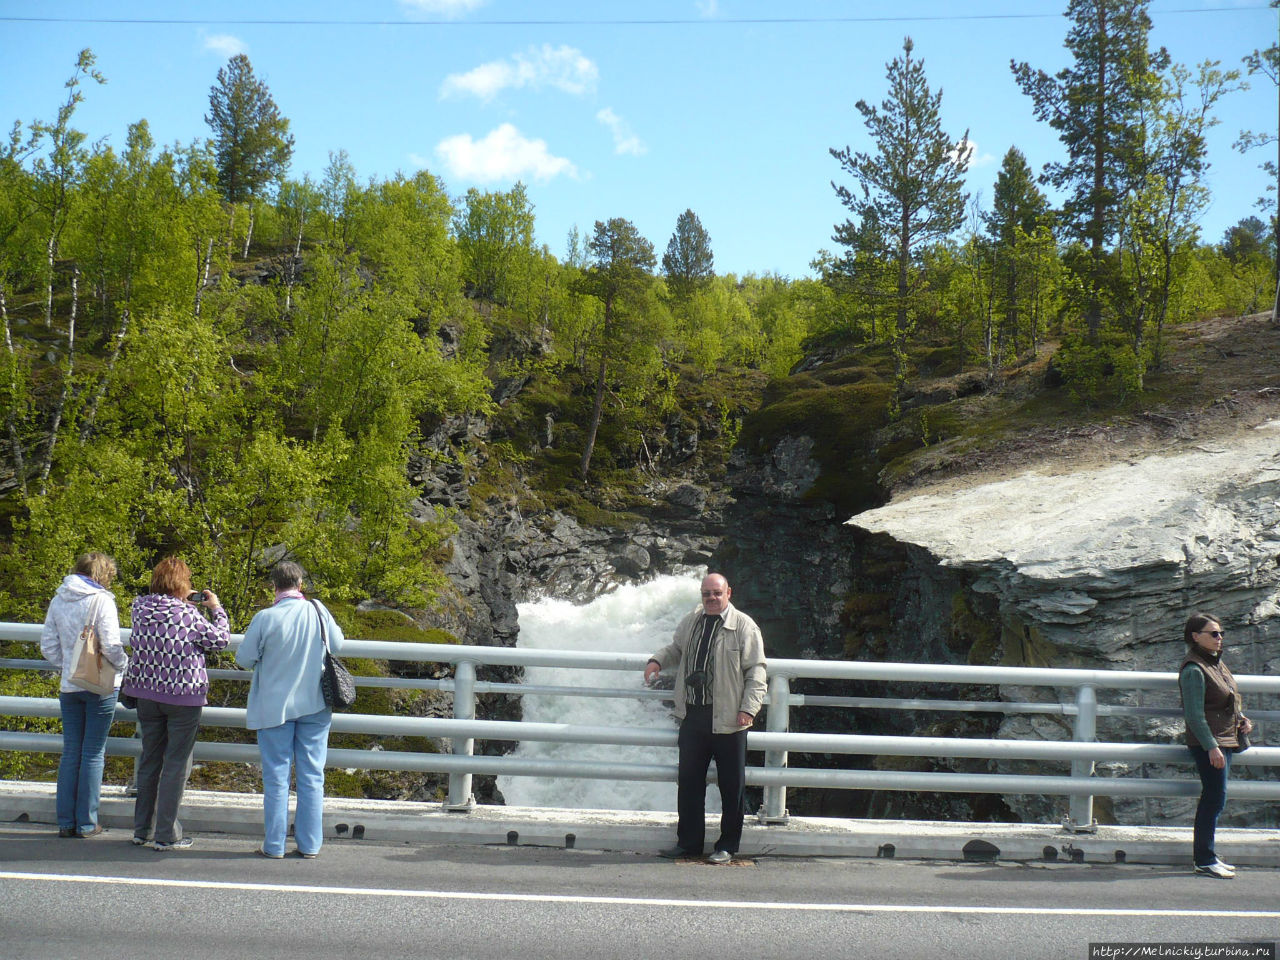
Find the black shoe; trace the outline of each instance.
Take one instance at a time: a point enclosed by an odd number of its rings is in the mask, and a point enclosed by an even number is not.
[[[733,855],[729,851],[723,850],[716,850],[708,857],[708,861],[713,864],[717,864],[721,865],[730,863],[733,859]]]
[[[666,859],[676,860],[681,859],[695,859],[700,858],[701,854],[697,852],[690,851],[677,846],[672,848],[660,851],[659,856]]]
[[[73,838],[78,836],[77,832],[75,828],[63,827],[58,829],[58,838]]]

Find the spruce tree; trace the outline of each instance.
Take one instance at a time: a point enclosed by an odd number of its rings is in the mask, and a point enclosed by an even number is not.
[[[685,301],[701,286],[714,276],[714,259],[709,235],[692,209],[686,209],[677,219],[675,231],[670,239],[662,259],[662,269],[667,278],[668,288],[673,298],[678,301]]]
[[[994,247],[995,281],[1003,307],[1004,329],[1013,339],[1016,352],[1023,309],[1020,287],[1027,269],[1022,249],[1027,239],[1034,236],[1041,227],[1048,226],[1051,219],[1048,200],[1035,184],[1033,173],[1023,153],[1015,147],[1010,147],[1004,158],[994,186],[992,210],[982,216]],[[1028,344],[1035,338],[1029,335]]]

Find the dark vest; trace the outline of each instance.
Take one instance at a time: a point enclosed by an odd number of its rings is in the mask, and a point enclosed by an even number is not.
[[[1238,746],[1237,726],[1241,703],[1236,682],[1228,667],[1219,660],[1216,664],[1205,658],[1198,648],[1192,648],[1182,662],[1179,672],[1188,664],[1193,664],[1203,672],[1206,683],[1204,709],[1209,728],[1220,748],[1234,748]],[[1188,730],[1186,737],[1188,743],[1198,743]]]

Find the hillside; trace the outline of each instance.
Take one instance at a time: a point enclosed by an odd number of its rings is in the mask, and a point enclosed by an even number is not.
[[[819,350],[788,380],[772,385],[744,430],[745,445],[756,454],[773,449],[782,436],[802,434],[815,438],[813,457],[822,467],[804,496],[831,501],[839,512],[851,514],[910,492],[992,479],[1030,468],[1054,472],[1134,457],[1174,445],[1190,445],[1253,426],[1280,413],[1280,330],[1265,313],[1243,317],[1209,319],[1172,328],[1166,332],[1164,362],[1147,374],[1144,392],[1124,399],[1106,395],[1093,404],[1082,402],[1056,376],[1051,345],[1034,359],[991,375],[969,368],[958,372],[950,348],[918,351],[896,420],[885,410],[892,393],[891,365],[883,349]]]
[[[1168,360],[1148,380],[1148,391],[1119,410],[1059,408],[1049,397],[1055,391],[1043,386],[1024,395],[1013,380],[990,405],[974,404],[972,429],[911,456],[891,485],[894,496],[961,482],[967,484],[998,478],[1033,466],[1041,473],[1069,472],[1088,466],[1135,459],[1147,454],[1192,447],[1249,429],[1280,414],[1280,328],[1265,313],[1236,318],[1213,318],[1173,328],[1168,335]],[[1043,378],[1047,362],[1042,360],[1027,374]],[[984,437],[983,423],[1008,422]]]

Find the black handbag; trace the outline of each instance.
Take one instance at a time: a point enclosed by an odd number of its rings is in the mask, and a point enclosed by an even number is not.
[[[347,710],[354,704],[356,697],[356,686],[352,676],[340,659],[333,655],[329,648],[324,614],[315,600],[311,599],[319,618],[324,651],[323,668],[320,680],[321,691],[327,707],[332,710]]]
[[[1242,719],[1237,722],[1237,747],[1235,752],[1240,753],[1250,748],[1251,744],[1248,736],[1243,727],[1243,721]]]

